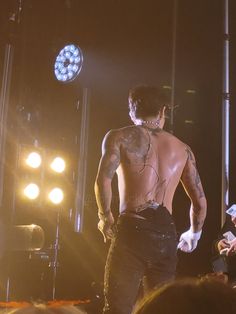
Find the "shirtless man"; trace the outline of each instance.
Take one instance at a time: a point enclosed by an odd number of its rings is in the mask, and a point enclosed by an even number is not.
[[[102,155],[95,184],[95,191],[98,208],[99,223],[98,228],[102,233],[105,241],[112,239],[107,259],[105,271],[105,304],[103,313],[120,314],[130,314],[132,310],[136,300],[141,281],[145,277],[147,288],[151,289],[162,283],[173,280],[175,276],[177,257],[177,247],[184,252],[190,252],[194,250],[201,235],[202,229],[206,214],[206,200],[196,165],[194,155],[189,147],[174,136],[163,130],[165,119],[165,101],[159,89],[154,87],[139,86],[129,92],[129,102],[130,116],[135,125],[109,131],[104,138],[102,148]],[[190,212],[190,229],[182,234],[178,244],[175,226],[172,217],[172,199],[180,179],[191,201]],[[120,203],[118,220],[115,225],[111,209],[112,191],[111,182],[117,172]]]

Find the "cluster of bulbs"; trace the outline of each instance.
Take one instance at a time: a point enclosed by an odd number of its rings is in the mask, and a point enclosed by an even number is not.
[[[24,186],[23,191],[24,195],[29,199],[34,200],[38,198],[40,194],[40,189],[38,185],[35,182],[31,182]],[[35,169],[39,168],[42,164],[42,159],[41,155],[37,152],[30,152],[26,158],[25,160],[25,164],[29,167],[33,169]],[[50,169],[56,173],[60,174],[64,172],[66,167],[66,165],[65,161],[62,157],[58,156],[57,156],[51,161],[50,165]],[[62,189],[58,187],[54,187],[48,194],[48,199],[54,204],[59,204],[63,201],[64,197],[64,194]]]
[[[83,59],[83,57],[81,49],[77,46],[73,44],[68,44],[70,45],[66,45],[63,49],[61,49],[57,57],[56,58],[54,65],[54,73],[58,81],[65,82],[69,82],[75,79],[79,73],[82,67]]]

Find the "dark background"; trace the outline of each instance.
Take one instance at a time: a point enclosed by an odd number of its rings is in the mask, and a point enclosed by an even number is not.
[[[42,223],[46,233],[53,239],[55,224],[55,213],[46,208],[37,212],[23,209],[25,205],[12,206],[11,198],[13,193],[15,146],[19,140],[32,145],[34,137],[38,137],[41,147],[64,151],[70,156],[75,170],[79,156],[75,138],[80,132],[80,111],[76,108],[82,97],[83,87],[90,89],[90,116],[87,178],[83,233],[79,234],[73,231],[73,221],[69,214],[69,207],[64,209],[60,252],[59,256],[60,264],[57,277],[57,298],[69,299],[92,298],[101,292],[104,264],[108,246],[103,244],[102,237],[96,229],[97,219],[97,210],[93,189],[99,159],[102,138],[109,129],[121,127],[130,124],[127,107],[127,97],[129,88],[141,83],[165,86],[171,86],[173,31],[173,0],[138,0],[134,1],[114,0],[87,1],[73,0],[50,0],[46,1],[26,0],[22,1],[22,9],[19,23],[9,21],[12,12],[16,11],[19,1],[4,1],[0,3],[1,76],[3,64],[5,43],[10,42],[14,47],[14,59],[8,120],[7,163],[6,167],[5,202],[1,212],[7,224],[14,213],[14,223]],[[192,147],[196,157],[198,166],[208,201],[208,213],[202,237],[197,250],[190,254],[179,253],[178,276],[197,276],[211,271],[211,245],[220,229],[221,201],[221,130],[223,43],[223,0],[201,0],[197,1],[179,0],[178,7],[176,36],[176,78],[174,128],[174,134]],[[13,252],[2,258],[2,298],[4,301],[6,290],[5,277],[10,277],[10,299],[51,298],[51,272],[46,263],[28,258],[28,254]],[[53,67],[55,58],[60,50],[68,43],[78,44],[83,51],[84,61],[82,70],[78,78],[70,84],[61,84],[54,78]],[[235,184],[235,128],[234,124],[235,110],[235,93],[234,89],[236,72],[235,53],[236,30],[235,26],[236,14],[236,4],[230,0],[230,55],[231,111],[230,204],[235,202],[234,188]],[[179,234],[189,228],[189,202],[180,186],[174,201],[174,215]],[[32,121],[26,121],[27,112],[32,114]],[[112,208],[117,213],[116,197]],[[192,89],[196,93],[187,93]]]

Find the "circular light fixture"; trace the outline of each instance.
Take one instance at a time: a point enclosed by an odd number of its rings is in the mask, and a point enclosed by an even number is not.
[[[26,163],[27,165],[33,168],[38,168],[41,164],[42,160],[40,154],[36,152],[32,152],[27,156]]]
[[[55,158],[54,159],[50,165],[51,169],[58,173],[62,173],[65,169],[65,165],[66,167],[64,159],[60,157],[57,157]]]
[[[64,47],[59,53],[56,59],[54,66],[54,73],[58,81],[65,82],[69,82],[74,80],[80,72],[82,67],[83,59],[83,57],[81,49],[77,46],[73,44],[69,44]]]
[[[24,195],[28,198],[32,200],[36,199],[39,195],[39,189],[38,185],[35,184],[35,183],[31,183],[27,185],[24,190]]]
[[[59,188],[54,188],[50,191],[49,195],[49,199],[50,199],[52,203],[56,204],[60,204],[63,201],[64,195],[63,191]]]

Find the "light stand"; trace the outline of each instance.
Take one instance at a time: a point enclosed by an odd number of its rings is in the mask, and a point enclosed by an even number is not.
[[[53,246],[52,248],[54,253],[53,256],[53,261],[51,261],[48,266],[53,268],[53,272],[52,289],[52,300],[55,300],[56,290],[56,284],[57,270],[59,266],[58,259],[58,255],[60,247],[59,242],[59,237],[60,219],[60,214],[59,210],[57,211],[56,228],[55,241]]]
[[[229,125],[230,105],[229,82],[229,0],[224,0],[224,32],[223,61],[223,80],[222,103],[222,178],[221,195],[222,193],[221,200],[221,226],[223,226],[225,221],[225,212],[229,204]]]
[[[173,34],[172,41],[172,64],[171,83],[171,92],[170,111],[170,133],[174,134],[174,119],[175,99],[175,93],[176,69],[176,43],[177,23],[178,4],[178,0],[174,0],[173,15],[173,26],[172,30]]]

